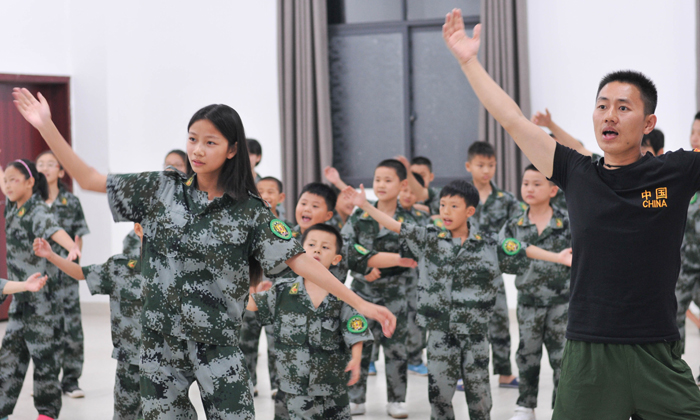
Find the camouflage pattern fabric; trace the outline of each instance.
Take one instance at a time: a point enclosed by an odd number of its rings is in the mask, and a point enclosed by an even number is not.
[[[62,334],[62,316],[63,308],[59,293],[60,288],[55,279],[48,278],[46,285],[37,293],[18,293],[14,295],[9,311],[9,320],[0,350],[0,418],[12,413],[18,397],[31,359],[34,364],[34,404],[39,413],[54,418],[58,417],[61,407],[61,389],[58,377],[60,372],[59,361]],[[32,248],[33,240],[38,237],[46,239],[61,229],[40,196],[34,195],[18,209],[16,205],[8,200],[5,207],[7,261],[8,279],[12,281],[23,281],[36,272],[47,273],[47,261],[35,255]]]
[[[700,202],[698,199],[699,193],[696,193],[689,206],[688,214],[682,248],[681,258],[682,264],[675,292],[678,305],[677,314],[677,324],[681,338],[680,340],[682,352],[685,348],[685,334],[686,312],[690,306],[690,302],[694,300],[696,304],[700,306],[700,300],[698,297],[700,294]]]
[[[0,278],[0,304],[2,304],[4,302],[8,295],[2,293],[2,292],[7,284],[8,282],[8,280]]]
[[[141,240],[133,229],[123,240],[123,249],[122,254],[129,256],[135,256],[140,258],[141,246]]]
[[[421,203],[429,207],[431,215],[439,215],[440,196],[442,189],[441,187],[428,187],[428,199]]]
[[[370,341],[373,339],[366,319],[355,310],[332,295],[328,294],[316,309],[305,289],[304,281],[301,277],[297,278],[279,282],[266,292],[252,295],[258,308],[259,320],[265,325],[274,325],[275,335],[276,368],[279,378],[280,388],[287,396],[324,397],[331,399],[345,395],[347,400],[349,374],[343,372],[350,359],[350,348],[357,343]],[[304,407],[286,405],[291,418],[296,418],[294,413],[298,413]],[[322,409],[326,406],[322,399],[318,401]],[[311,413],[319,408],[308,407]]]
[[[252,386],[243,355],[238,346],[225,346],[185,340],[144,327],[142,331],[142,344],[140,364],[140,380],[142,409],[146,420],[192,420],[197,418],[196,412],[189,399],[188,392],[190,385],[197,381],[207,419],[230,420],[255,420]]]
[[[561,366],[564,348],[566,341],[565,337],[568,315],[568,303],[556,304],[545,306],[530,306],[518,302],[517,313],[520,341],[516,356],[516,361],[519,372],[519,397],[516,405],[533,409],[537,407],[537,401],[542,353],[542,345],[546,347],[553,373],[554,390],[552,397],[552,409],[554,404],[561,371]]]
[[[407,315],[408,319],[407,328],[407,338],[406,342],[408,362],[409,365],[419,365],[423,363],[423,350],[425,349],[427,341],[426,331],[416,323],[418,294],[418,269],[413,269],[407,277]],[[411,210],[417,224],[424,226],[431,223],[430,215],[415,209]]]
[[[114,395],[114,413],[113,420],[137,420],[143,418],[141,406],[140,383],[139,365],[118,361],[115,378]]]
[[[268,370],[270,378],[271,389],[279,389],[279,384],[275,368],[274,335],[274,330],[272,326],[263,326],[259,320],[256,312],[250,311],[245,311],[243,315],[240,340],[240,347],[245,357],[246,363],[253,385],[257,387],[257,368],[259,344],[261,332],[264,329],[267,341],[268,366]]]
[[[500,189],[491,181],[492,192],[484,203],[478,203],[475,214],[470,219],[476,229],[486,234],[496,235],[507,221],[524,211],[525,205],[521,203],[510,193]],[[493,356],[493,374],[508,376],[512,375],[512,368],[510,359],[511,349],[511,341],[509,327],[509,317],[503,280],[499,279],[498,297],[489,327],[489,335]]]
[[[288,394],[283,391],[279,391],[279,395],[283,409],[282,413],[276,413],[274,420],[351,420],[348,394],[324,397],[318,396],[309,396]]]
[[[63,390],[78,385],[78,380],[82,373],[84,358],[84,339],[79,298],[79,286],[78,282],[66,275],[51,264],[48,264],[48,276],[56,278],[60,286],[60,293],[62,297],[64,306],[63,318],[64,328],[61,365],[63,371],[62,384]],[[49,207],[57,222],[69,235],[74,240],[76,236],[83,237],[90,233],[80,201],[76,196],[69,192],[59,183],[59,193],[56,199]],[[53,241],[49,241],[54,252],[64,258],[68,255],[68,251]]]
[[[338,212],[335,209],[333,212],[333,217],[325,223],[332,226],[333,226],[340,231],[341,231],[344,225],[344,223],[341,217]]]
[[[427,350],[428,358],[429,399],[431,407],[431,420],[455,420],[452,402],[458,379],[463,378],[465,397],[467,402],[470,420],[489,420],[492,403],[489,381],[488,369],[489,359],[489,344],[485,335],[465,335],[436,330],[429,330]]]

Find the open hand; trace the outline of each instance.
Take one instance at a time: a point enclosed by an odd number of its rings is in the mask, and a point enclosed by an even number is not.
[[[373,282],[381,277],[381,271],[377,268],[373,268],[370,272],[370,273],[365,276],[365,280],[369,282]]]
[[[544,114],[540,112],[539,111],[534,114],[531,120],[536,125],[549,128],[552,122],[551,114],[550,113],[546,107],[545,110],[545,114]]]
[[[27,291],[32,292],[36,292],[42,289],[46,282],[48,278],[46,275],[42,276],[41,273],[35,273],[28,278],[25,282],[25,286]]]
[[[408,172],[410,172],[410,163],[406,157],[402,155],[398,155],[400,156],[396,156],[395,159],[402,163]]]
[[[366,199],[366,195],[363,184],[360,184],[360,191],[355,190],[352,186],[347,186],[342,192],[342,193],[348,201],[351,201],[353,205],[361,208],[367,201]]]
[[[333,166],[329,166],[325,168],[324,168],[323,172],[324,176],[328,181],[329,182],[334,185],[340,181],[340,177],[339,173],[336,168],[332,167]]]
[[[67,257],[66,256],[66,260],[71,261],[73,261],[81,257],[81,252],[79,244],[78,245],[79,238],[76,236],[73,248],[71,248]]]
[[[399,263],[399,267],[412,268],[416,268],[418,265],[417,261],[414,260],[409,258],[400,258]]]
[[[567,265],[565,266],[571,267],[572,263],[572,248],[568,248],[558,253],[558,260],[560,264]]]
[[[33,249],[36,256],[43,258],[49,258],[52,253],[51,245],[50,247],[49,242],[42,238],[36,238],[33,243]]]
[[[396,325],[396,317],[385,307],[364,301],[359,312],[366,317],[379,322],[382,327],[383,334],[387,337],[391,337],[395,331]]]
[[[24,118],[34,127],[40,130],[51,123],[51,115],[48,103],[41,93],[37,93],[38,100],[32,95],[28,89],[24,88],[14,88],[12,93],[14,100],[14,104]]]
[[[477,57],[480,44],[480,39],[481,25],[479,24],[474,27],[473,37],[469,38],[465,32],[462,14],[460,9],[453,9],[446,17],[443,27],[443,37],[448,48],[462,66]]]
[[[352,386],[359,380],[360,376],[361,358],[352,358],[346,367],[345,372],[351,372],[350,380],[347,384],[348,386]]]

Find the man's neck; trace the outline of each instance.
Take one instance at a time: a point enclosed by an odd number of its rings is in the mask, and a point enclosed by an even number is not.
[[[635,149],[621,154],[617,154],[613,155],[606,152],[604,155],[604,167],[607,169],[617,169],[621,167],[627,166],[640,160],[642,156],[640,149]]]

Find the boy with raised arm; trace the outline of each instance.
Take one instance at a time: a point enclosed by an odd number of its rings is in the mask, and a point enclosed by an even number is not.
[[[605,76],[598,87],[593,115],[594,134],[605,156],[597,162],[557,143],[523,115],[515,102],[492,80],[478,61],[481,26],[476,25],[473,39],[467,36],[460,10],[455,10],[447,15],[443,30],[445,42],[460,64],[475,93],[488,111],[508,132],[533,164],[565,191],[571,221],[573,257],[567,338],[553,419],[626,419],[632,418],[700,419],[700,392],[687,365],[680,357],[679,333],[675,322],[676,302],[674,291],[680,265],[680,252],[688,205],[695,192],[700,189],[700,154],[682,151],[670,152],[656,158],[640,153],[642,137],[654,128],[657,96],[654,84],[642,74],[630,71],[613,72]]]
[[[570,259],[570,249],[558,255],[532,246],[524,245],[512,238],[504,240],[499,245],[493,236],[479,233],[471,228],[468,219],[474,214],[480,198],[474,186],[466,181],[457,180],[442,188],[440,200],[440,215],[445,224],[446,231],[433,225],[423,226],[397,221],[367,203],[362,186],[360,193],[348,187],[345,193],[353,197],[354,203],[385,228],[399,234],[399,243],[419,258],[418,323],[428,330],[428,356],[429,398],[431,406],[431,419],[454,419],[452,400],[459,377],[463,378],[470,419],[475,420],[489,419],[492,406],[489,381],[488,323],[495,304],[498,287],[496,280],[502,272],[521,273],[529,266],[529,260],[524,256],[564,262]]]

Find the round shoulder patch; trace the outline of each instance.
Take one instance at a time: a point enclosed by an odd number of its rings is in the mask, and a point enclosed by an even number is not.
[[[508,255],[516,255],[521,249],[521,242],[514,238],[508,238],[503,241],[502,246],[503,251]]]
[[[366,255],[370,252],[368,250],[361,245],[359,244],[355,244],[354,247],[356,251],[362,255]]]
[[[347,327],[348,331],[352,333],[357,334],[364,332],[368,327],[368,323],[365,317],[361,315],[355,315],[349,319],[347,323]]]
[[[281,239],[288,240],[292,238],[292,232],[290,228],[282,221],[278,219],[273,219],[270,223],[270,228],[273,233]]]
[[[698,193],[696,192],[692,198],[690,202],[690,204],[695,204],[697,202],[698,198]]]

